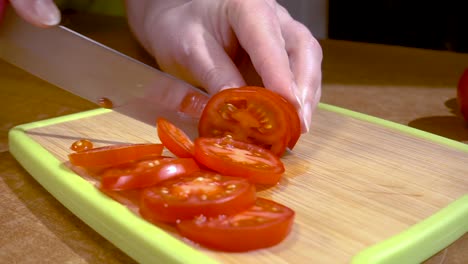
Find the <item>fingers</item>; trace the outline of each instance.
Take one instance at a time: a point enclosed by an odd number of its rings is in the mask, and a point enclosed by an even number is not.
[[[322,51],[319,44],[306,27],[292,18],[284,8],[271,1],[261,0],[240,1],[231,1],[231,5],[228,10],[229,19],[240,42],[249,55],[255,68],[261,77],[265,87],[276,92],[284,97],[295,106],[300,116],[303,132],[307,132],[310,126],[312,114],[317,105],[321,95],[321,71]]]
[[[45,27],[57,25],[61,19],[60,11],[52,0],[10,0],[10,4],[15,10],[18,15],[28,22],[36,26],[41,27]]]
[[[321,95],[321,76],[322,50],[317,40],[312,35],[308,29],[303,25],[296,21],[290,19],[282,24],[283,35],[286,41],[285,47],[289,56],[289,61],[291,69],[295,78],[295,82],[297,86],[297,95],[301,102],[301,108],[299,111],[302,118],[302,128],[304,133],[309,130],[312,114],[320,99]]]
[[[194,85],[204,88],[211,94],[213,94],[224,88],[231,88],[245,85],[245,82],[237,67],[226,52],[212,36],[208,34],[202,34],[189,38],[191,43],[186,43],[179,54],[174,56],[179,56],[178,61],[184,65],[180,65],[191,74],[188,78],[184,79],[191,79]]]
[[[289,63],[288,55],[285,48],[285,40],[282,34],[279,20],[276,14],[275,6],[269,2],[262,0],[251,0],[247,1],[239,0],[237,1],[230,1],[227,10],[228,18],[241,45],[249,55],[253,65],[258,73],[261,77],[265,87],[276,92],[284,97],[298,108],[300,108],[300,100],[296,95],[294,79]]]

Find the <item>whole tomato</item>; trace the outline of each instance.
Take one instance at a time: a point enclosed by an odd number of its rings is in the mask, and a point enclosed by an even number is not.
[[[468,67],[463,73],[460,79],[458,84],[457,95],[457,100],[459,107],[460,111],[466,122],[468,122]]]

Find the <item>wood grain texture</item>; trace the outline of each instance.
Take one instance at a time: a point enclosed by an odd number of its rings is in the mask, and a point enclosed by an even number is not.
[[[468,54],[434,51],[383,45],[378,45],[327,39],[320,42],[324,52],[322,102],[350,109],[414,127],[462,142],[468,142],[468,129],[462,118],[457,115],[457,106],[454,98],[456,94],[456,84],[461,73],[467,65]],[[0,263],[132,263],[129,258],[122,257],[123,253],[72,214],[34,180],[7,152],[0,154],[0,205],[5,210],[0,210]],[[4,99],[0,105],[0,152],[8,150],[7,133],[13,126],[91,109],[94,105],[68,93],[0,60],[0,98]],[[84,14],[77,14],[70,18],[64,17],[67,25],[96,40],[148,64],[154,63],[133,38],[124,19]],[[426,262],[432,264],[464,264],[468,258],[468,233]]]
[[[318,110],[314,118],[314,125],[310,133],[302,137],[294,150],[282,157],[287,170],[280,183],[272,188],[261,188],[258,195],[280,201],[298,212],[292,232],[284,242],[273,248],[248,253],[232,254],[215,252],[203,249],[207,254],[226,263],[239,263],[255,261],[257,263],[348,263],[352,257],[360,251],[403,231],[412,225],[432,215],[458,198],[468,193],[468,153],[436,144],[428,140],[404,134],[399,131],[325,110]],[[86,138],[96,143],[96,146],[123,143],[158,142],[155,127],[134,120],[115,112],[111,112],[78,120],[30,130],[28,134],[60,160],[66,162],[70,144],[77,139]]]

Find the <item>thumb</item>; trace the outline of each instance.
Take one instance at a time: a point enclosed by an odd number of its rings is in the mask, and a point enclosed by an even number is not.
[[[18,15],[28,22],[36,26],[41,27],[47,27],[56,25],[60,22],[61,18],[60,12],[53,0],[10,0],[10,3],[15,10]]]

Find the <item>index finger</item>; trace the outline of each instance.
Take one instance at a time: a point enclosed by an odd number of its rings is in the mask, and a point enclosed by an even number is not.
[[[230,1],[227,10],[228,18],[240,44],[249,55],[252,62],[257,72],[261,77],[265,87],[276,92],[300,109],[300,101],[296,94],[293,74],[292,74],[287,53],[285,47],[285,40],[283,39],[279,20],[276,14],[275,5],[263,0],[251,0],[247,1]]]

